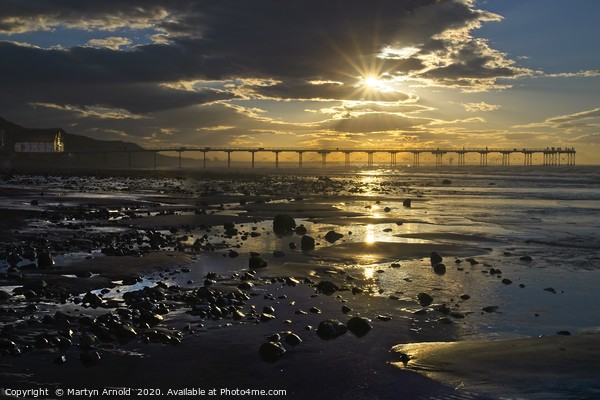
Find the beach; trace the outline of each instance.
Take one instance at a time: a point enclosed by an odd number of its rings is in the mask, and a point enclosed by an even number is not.
[[[600,169],[593,167],[565,167],[340,169],[229,171],[202,171],[4,172],[0,184],[0,215],[4,221],[0,237],[0,385],[8,396],[34,395],[17,390],[49,389],[40,398],[114,398],[119,389],[122,396],[182,398],[240,396],[256,398],[417,399],[594,398],[600,390],[593,376],[600,368],[596,360],[600,316],[597,287],[600,281]],[[562,383],[541,385],[548,380]]]

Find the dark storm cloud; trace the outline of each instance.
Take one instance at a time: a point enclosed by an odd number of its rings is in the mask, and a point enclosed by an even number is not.
[[[6,41],[0,43],[0,106],[21,115],[34,104],[47,110],[73,111],[73,117],[96,115],[83,112],[92,106],[123,110],[133,114],[155,115],[160,112],[223,100],[249,94],[248,99],[258,98],[315,100],[319,99],[389,101],[394,102],[410,100],[406,94],[394,90],[370,91],[356,86],[359,78],[369,74],[382,75],[389,79],[400,76],[436,81],[443,86],[493,85],[495,78],[519,75],[501,53],[491,51],[485,42],[474,40],[468,32],[482,22],[500,18],[475,9],[469,0],[177,0],[88,0],[84,1],[64,0],[3,0],[0,4],[0,31]],[[392,115],[387,120],[383,114],[360,117],[353,121],[343,121],[332,129],[351,132],[386,131],[399,127],[409,130],[415,121]],[[46,32],[60,42],[61,35],[77,35],[77,30],[102,34],[77,46],[48,48],[17,44],[24,32]],[[124,40],[128,35],[145,35],[145,44],[107,48],[89,47],[86,43],[106,43],[107,36]],[[271,80],[272,84],[247,84],[243,94],[239,86],[216,89],[197,89],[207,80],[226,82]],[[385,55],[384,48],[415,48],[411,55]],[[201,81],[186,90],[173,89],[179,81]],[[225,120],[213,125],[229,125]]]
[[[17,78],[59,79],[120,80],[137,80],[146,81],[187,79],[191,78],[226,79],[233,77],[256,77],[308,79],[338,79],[350,75],[355,76],[370,68],[376,56],[384,46],[399,45],[427,44],[433,36],[451,28],[466,26],[482,16],[463,3],[451,1],[440,3],[433,0],[329,0],[273,0],[183,1],[171,2],[153,0],[128,2],[112,1],[94,1],[78,2],[75,7],[72,1],[29,1],[26,7],[19,7],[17,1],[3,2],[0,8],[3,24],[19,25],[21,29],[39,30],[62,26],[110,30],[147,24],[170,39],[168,44],[139,46],[133,51],[126,52],[76,47],[60,51],[17,48],[4,45],[0,53],[12,60],[11,67],[1,66],[2,75],[10,74]],[[380,61],[380,69],[403,69],[398,60]],[[419,60],[413,59],[411,69],[419,65]]]
[[[253,89],[259,95],[273,98],[286,99],[301,99],[340,100],[361,100],[391,102],[404,101],[408,100],[412,97],[404,93],[396,91],[371,91],[366,88],[354,85],[331,82],[310,83],[310,82],[295,80],[288,80],[284,82],[268,86],[260,86]]]

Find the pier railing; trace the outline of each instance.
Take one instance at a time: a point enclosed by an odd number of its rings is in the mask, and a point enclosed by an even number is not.
[[[457,154],[457,165],[462,166],[466,165],[465,156],[469,154],[477,154],[479,158],[479,165],[484,166],[488,165],[488,155],[495,154],[500,156],[500,165],[505,166],[511,165],[511,155],[518,154],[523,154],[523,165],[528,166],[533,165],[534,155],[542,155],[541,165],[575,165],[576,150],[572,148],[553,147],[539,148],[493,148],[489,147],[481,148],[472,147],[452,148],[360,148],[338,147],[307,148],[297,147],[235,147],[213,146],[202,147],[174,146],[156,146],[152,147],[123,148],[108,151],[104,150],[74,151],[69,153],[76,154],[104,153],[104,155],[112,153],[127,153],[129,158],[129,165],[131,166],[131,153],[154,153],[154,165],[156,169],[156,156],[160,153],[177,152],[179,160],[179,167],[181,167],[182,154],[188,152],[203,153],[203,167],[207,167],[207,153],[227,153],[227,166],[231,168],[232,154],[242,152],[251,154],[251,168],[255,167],[255,153],[270,153],[274,154],[276,169],[280,164],[280,153],[296,153],[298,157],[298,167],[303,167],[303,154],[308,153],[315,153],[321,155],[321,163],[323,167],[327,167],[327,156],[333,153],[340,153],[344,155],[344,165],[348,167],[351,163],[351,155],[359,153],[367,153],[367,167],[373,167],[375,163],[374,156],[378,154],[390,154],[389,166],[393,167],[398,165],[397,154],[412,154],[412,165],[417,166],[421,164],[421,154],[430,154],[434,156],[436,166],[444,166],[444,156],[448,154]]]

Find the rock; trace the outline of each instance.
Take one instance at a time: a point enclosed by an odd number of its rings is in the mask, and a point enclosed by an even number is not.
[[[43,251],[38,253],[37,262],[37,264],[38,268],[43,269],[48,269],[53,268],[54,264],[53,258],[49,251]]]
[[[137,337],[137,333],[135,329],[129,325],[127,324],[117,324],[115,330],[115,334],[120,340],[125,341],[129,341],[134,339]]]
[[[430,257],[431,265],[434,266],[437,264],[441,263],[443,260],[442,256],[438,253],[434,251],[432,251]]]
[[[275,334],[269,336],[267,339],[269,342],[280,342],[281,340],[281,335],[279,333],[275,333]]]
[[[324,340],[328,340],[333,339],[346,333],[348,329],[345,325],[338,320],[326,320],[320,322],[317,331],[317,335]]]
[[[441,263],[435,264],[433,268],[435,273],[439,275],[444,275],[446,272],[446,268],[445,264]]]
[[[294,230],[296,234],[300,236],[305,235],[307,232],[307,228],[302,224],[298,226]]]
[[[7,259],[8,264],[12,267],[16,267],[18,264],[22,259],[20,255],[16,252],[12,252],[8,254]]]
[[[502,283],[508,285],[512,284],[512,281],[510,279],[504,278],[503,280],[502,278]]]
[[[238,285],[238,287],[239,289],[244,290],[249,290],[253,289],[254,285],[251,282],[245,281]]]
[[[102,304],[103,300],[101,297],[93,293],[89,292],[88,291],[84,297],[83,297],[82,301],[84,304],[88,304],[93,307],[96,307]]]
[[[424,307],[431,305],[433,302],[433,297],[426,293],[420,292],[417,296],[418,301],[421,306]]]
[[[17,348],[17,347],[16,343],[9,339],[5,338],[0,338],[0,349],[3,350],[12,350]]]
[[[341,311],[345,314],[349,313],[349,312],[353,310],[349,307],[345,305],[343,305],[341,309]]]
[[[296,286],[301,283],[300,282],[299,280],[293,277],[286,277],[285,280],[287,285],[292,286]]]
[[[451,319],[447,317],[442,317],[437,319],[437,322],[443,324],[451,324],[453,323],[452,319]]]
[[[241,311],[240,310],[236,310],[232,315],[232,318],[237,321],[237,320],[241,320],[241,319],[245,318],[245,314]]]
[[[78,271],[74,274],[79,278],[89,278],[93,275],[92,272],[88,271]]]
[[[301,343],[302,343],[302,339],[297,335],[291,332],[286,335],[285,340],[286,343],[291,346],[296,346]]]
[[[125,285],[134,285],[142,281],[141,277],[135,276],[130,276],[122,279],[122,284]]]
[[[322,281],[317,285],[317,289],[321,292],[326,295],[330,295],[334,293],[340,289],[339,287],[330,281]]]
[[[275,250],[274,252],[273,250],[273,257],[285,257],[285,253],[284,252],[279,250]]]
[[[326,239],[329,243],[333,243],[335,242],[343,237],[343,235],[332,230],[331,229],[325,236],[325,241]]]
[[[257,256],[253,256],[249,258],[249,264],[248,262],[249,269],[253,270],[254,269],[263,268],[267,267],[267,262],[263,259]]]
[[[452,183],[451,180],[447,179],[444,179],[442,182],[443,185],[450,185]]]
[[[47,282],[44,280],[35,280],[27,282],[22,286],[22,290],[28,291],[32,291],[36,293],[39,293],[45,290],[48,286]]]
[[[279,342],[266,342],[261,345],[259,349],[259,353],[262,359],[266,362],[276,362],[286,351],[282,344]]]
[[[550,287],[546,288],[545,288],[542,290],[556,294],[557,292],[554,288]]]
[[[2,290],[0,290],[0,300],[6,300],[13,296],[10,295],[10,294]]]
[[[151,327],[153,327],[157,325],[165,319],[160,315],[148,310],[141,310],[141,314],[139,320],[140,324],[146,324]]]
[[[236,258],[240,255],[239,254],[237,251],[233,250],[229,250],[228,255],[231,258]]]
[[[346,326],[354,335],[358,337],[362,337],[366,335],[373,327],[371,324],[369,319],[362,317],[354,316],[347,322]]]
[[[384,212],[390,212],[391,210],[391,208],[389,207],[385,207],[384,210]]]
[[[54,359],[54,363],[60,365],[66,363],[67,359],[66,360],[66,356],[62,355]]]
[[[315,240],[311,236],[305,235],[301,237],[301,248],[303,251],[312,250],[315,248]]]
[[[273,221],[273,230],[275,234],[282,235],[288,235],[293,233],[296,227],[296,223],[294,219],[290,215],[284,214],[279,214],[281,215],[276,215]]]
[[[79,358],[82,363],[87,366],[91,366],[97,364],[100,359],[101,359],[100,354],[96,351],[85,351],[81,353]]]
[[[403,206],[409,208],[411,207],[411,203],[412,203],[411,199],[405,199],[403,202]]]
[[[82,335],[79,342],[79,344],[80,348],[85,349],[89,349],[93,347],[98,341],[98,339],[94,334],[87,332],[83,334]]]
[[[320,314],[321,312],[322,311],[318,308],[316,307],[312,307],[308,310],[312,313],[316,314]]]
[[[263,322],[267,322],[276,318],[273,314],[267,313],[262,313],[260,316],[260,321]]]
[[[500,308],[497,306],[486,306],[488,307],[483,307],[482,310],[487,313],[497,312],[496,311]]]
[[[569,336],[571,335],[570,331],[564,330],[562,331],[557,331],[556,334],[558,335]]]
[[[472,297],[468,294],[463,294],[459,297],[463,300],[467,300],[471,298]]]
[[[525,255],[527,256],[523,256],[519,258],[520,261],[531,262],[533,260],[531,256]]]

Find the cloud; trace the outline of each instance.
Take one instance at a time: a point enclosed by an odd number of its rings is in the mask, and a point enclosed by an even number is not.
[[[559,78],[571,78],[576,77],[574,78],[581,77],[587,78],[592,77],[596,77],[600,76],[600,70],[584,70],[572,73],[567,72],[551,74],[543,74],[544,77]]]
[[[500,16],[477,9],[471,0],[285,0],[176,0],[86,1],[75,4],[70,0],[2,0],[0,8],[0,59],[11,61],[0,63],[0,106],[3,112],[26,116],[35,104],[38,113],[55,127],[75,123],[79,132],[95,135],[125,131],[134,137],[194,143],[201,134],[204,141],[258,140],[269,132],[304,134],[311,131],[352,134],[415,132],[436,122],[433,118],[414,117],[413,112],[433,110],[416,103],[420,100],[409,86],[451,87],[471,92],[508,87],[507,80],[531,74],[528,69],[518,67],[507,55],[492,48],[488,41],[474,37],[473,32],[485,23],[502,20]],[[306,123],[292,123],[289,117],[274,118],[268,107],[280,109],[296,101],[329,102]],[[46,48],[32,39],[41,32],[62,44],[57,48]],[[89,35],[76,46],[60,38],[83,32]],[[369,75],[382,81],[382,86],[369,88],[359,84]],[[259,108],[258,101],[271,103]]]
[[[95,39],[89,40],[85,45],[89,47],[101,48],[105,48],[113,50],[119,50],[123,47],[130,47],[133,43],[131,39],[123,37],[110,37],[103,39]]]
[[[480,102],[476,103],[464,103],[462,104],[466,111],[471,112],[485,112],[492,111],[496,110],[500,108],[500,106],[486,103],[484,102]]]

